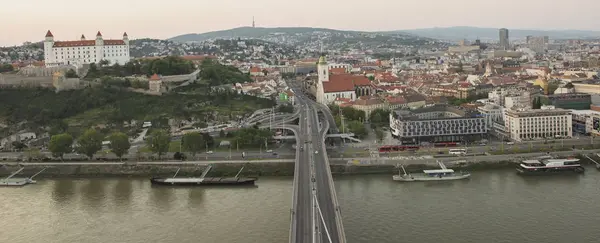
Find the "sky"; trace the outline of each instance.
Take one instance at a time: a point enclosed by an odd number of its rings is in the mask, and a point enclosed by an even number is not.
[[[517,29],[563,29],[600,30],[596,16],[600,6],[600,0],[573,0],[566,2],[554,2],[546,0],[371,0],[254,0],[250,1],[242,0],[112,0],[92,1],[70,0],[26,0],[22,1],[11,1],[0,9],[0,46],[18,45],[26,41],[42,41],[47,31],[51,30],[56,40],[77,40],[83,34],[92,39],[97,31],[101,31],[104,38],[121,38],[123,32],[127,32],[130,39],[145,38],[156,38],[163,39],[190,33],[200,33],[252,25],[253,15],[258,27],[316,27],[349,30],[375,31],[458,26],[468,26]]]

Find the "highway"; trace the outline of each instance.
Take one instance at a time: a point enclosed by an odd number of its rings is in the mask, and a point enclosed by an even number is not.
[[[299,126],[286,125],[285,128],[294,131],[297,142],[297,156],[293,188],[294,188],[293,197],[292,215],[290,229],[290,243],[299,243],[310,242],[313,234],[313,220],[312,213],[313,203],[311,195],[312,193],[310,181],[311,179],[311,170],[309,160],[309,150],[304,148],[306,143],[307,136],[304,135],[308,129],[308,125],[306,120],[303,115],[307,110],[301,105],[300,112],[299,129],[295,128]]]
[[[308,160],[312,165],[312,176],[308,182],[314,186],[313,193],[310,199],[314,201],[315,205],[312,219],[315,220],[316,231],[312,242],[319,242],[342,243],[346,242],[339,211],[339,205],[338,205],[329,164],[325,143],[325,137],[329,129],[329,123],[327,118],[321,122],[319,119],[318,112],[319,108],[305,96],[301,93],[296,92],[296,97],[304,112],[301,112],[299,120],[303,127],[306,122],[309,129],[302,129],[302,133],[307,135],[308,142],[304,154],[306,154]],[[301,241],[297,238],[295,242],[311,242],[309,241]],[[300,199],[299,201],[306,202],[305,200]],[[304,179],[303,175],[298,177]]]

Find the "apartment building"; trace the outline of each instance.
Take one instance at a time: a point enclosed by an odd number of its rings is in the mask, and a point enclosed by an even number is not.
[[[543,106],[542,109],[529,109],[525,108],[511,109],[505,109],[505,131],[509,134],[511,139],[515,141],[520,141],[538,139],[553,138],[572,137],[572,116],[571,111],[550,106]]]

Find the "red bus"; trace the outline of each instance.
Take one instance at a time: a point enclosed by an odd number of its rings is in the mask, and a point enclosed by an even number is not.
[[[418,150],[420,146],[416,145],[386,145],[388,146],[383,146],[379,148],[379,152],[384,153],[392,152],[396,152],[408,150]]]
[[[455,147],[460,145],[460,142],[436,142],[435,144],[434,142],[434,147]]]

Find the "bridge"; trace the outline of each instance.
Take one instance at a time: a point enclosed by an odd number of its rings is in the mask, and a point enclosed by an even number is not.
[[[295,174],[293,185],[293,202],[291,210],[290,243],[318,242],[341,243],[346,243],[345,233],[343,227],[340,208],[338,203],[325,146],[325,139],[330,131],[337,132],[337,128],[331,126],[333,118],[327,107],[317,105],[302,93],[292,88],[295,92],[297,102],[299,106],[299,125],[285,125],[274,127],[291,130],[294,134],[297,144]],[[319,120],[319,111],[324,115],[325,119]]]

